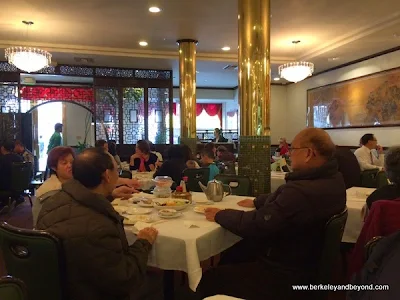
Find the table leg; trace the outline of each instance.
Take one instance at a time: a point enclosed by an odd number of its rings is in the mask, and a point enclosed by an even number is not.
[[[163,283],[164,296],[164,300],[173,300],[174,298],[174,271],[172,270],[164,270]]]

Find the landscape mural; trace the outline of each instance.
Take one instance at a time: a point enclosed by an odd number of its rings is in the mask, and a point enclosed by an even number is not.
[[[308,90],[307,93],[307,127],[328,128],[365,127],[400,125],[400,68],[395,69],[329,85]]]

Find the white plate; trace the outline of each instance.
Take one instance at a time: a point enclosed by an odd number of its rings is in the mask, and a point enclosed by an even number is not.
[[[145,203],[141,201],[137,204],[140,206],[146,208],[153,208],[154,206],[154,204],[153,203],[149,204]]]
[[[193,211],[197,213],[204,214],[205,212],[204,213],[206,206],[195,206],[193,210]]]
[[[174,215],[170,216],[166,216],[158,214],[158,215],[160,218],[169,219],[177,218],[183,215],[181,212],[178,212]]]
[[[134,215],[141,215],[148,214],[152,212],[152,209],[147,208],[133,207],[129,207],[126,211],[125,213],[127,214]]]
[[[124,225],[134,225],[139,221],[143,222],[150,223],[154,221],[153,217],[148,215],[128,215],[130,216],[125,216],[124,221],[123,220]]]
[[[167,198],[157,198],[153,200],[154,204],[154,208],[158,209],[156,210],[167,209],[174,209],[178,211],[180,211],[185,209],[191,204],[186,202],[188,202],[188,200],[179,199]],[[181,205],[157,205],[156,202],[161,204],[165,203],[168,204],[168,202],[182,202],[186,204]]]
[[[215,203],[213,201],[205,200],[198,200],[200,201],[195,201],[196,204],[205,205],[210,205]]]
[[[114,206],[114,209],[120,214],[122,214],[126,212],[128,208],[127,206]]]

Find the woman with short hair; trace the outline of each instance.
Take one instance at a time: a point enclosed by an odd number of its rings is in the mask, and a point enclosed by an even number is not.
[[[143,140],[139,140],[136,145],[135,150],[135,154],[132,155],[130,159],[130,169],[132,170],[136,170],[139,172],[148,172],[153,171],[155,170],[155,166],[158,159],[156,155],[150,152],[150,147],[147,141]]]
[[[75,154],[72,148],[59,146],[52,149],[48,154],[47,164],[47,168],[50,169],[50,176],[39,188],[36,192],[36,198],[33,202],[32,212],[33,216],[33,224],[35,227],[37,220],[38,216],[42,206],[43,201],[48,198],[43,196],[52,191],[56,191],[60,190],[63,183],[71,179],[72,179],[72,163],[74,159]]]

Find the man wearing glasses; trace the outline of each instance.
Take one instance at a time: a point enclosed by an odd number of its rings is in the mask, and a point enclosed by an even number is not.
[[[360,166],[361,170],[362,171],[366,170],[375,169],[383,170],[384,163],[384,159],[383,148],[379,145],[378,145],[376,137],[372,133],[368,133],[363,135],[360,141],[362,146],[355,151],[354,154],[356,156]],[[372,152],[375,150],[378,152],[378,157]]]
[[[228,262],[222,254],[221,261],[226,260],[217,267],[204,274],[198,289],[202,297],[223,294],[244,299],[260,300],[269,299],[298,299],[307,296],[303,293],[297,294],[291,289],[293,284],[306,284],[314,282],[322,249],[326,222],[333,216],[344,210],[346,201],[346,190],[342,175],[338,171],[337,161],[333,159],[335,146],[327,133],[321,129],[309,128],[303,130],[294,138],[290,152],[293,172],[289,173],[286,178],[287,183],[281,186],[272,194],[259,196],[254,200],[247,199],[239,202],[240,206],[257,208],[248,212],[230,209],[206,208],[205,213],[207,220],[216,222],[226,229],[240,236],[243,240],[231,248],[231,253],[225,253],[232,259]]]

